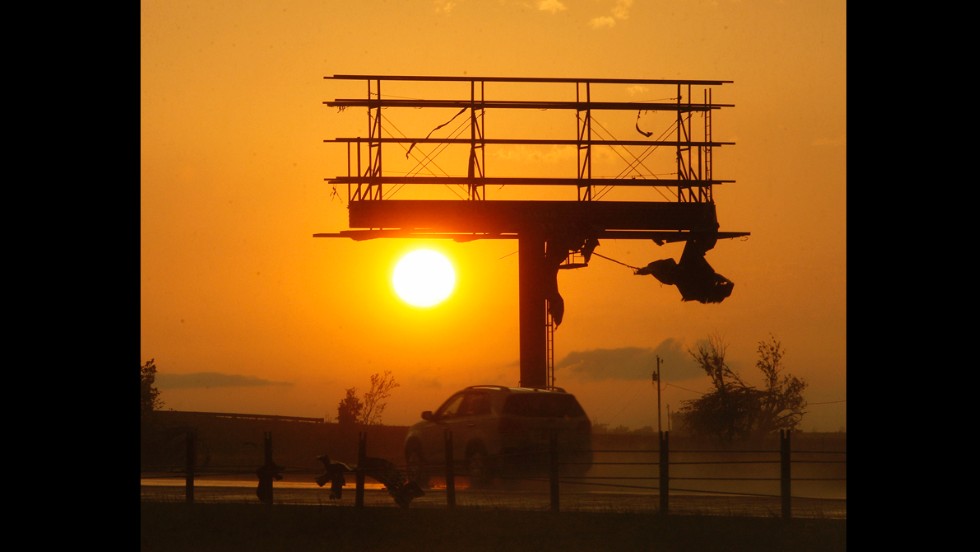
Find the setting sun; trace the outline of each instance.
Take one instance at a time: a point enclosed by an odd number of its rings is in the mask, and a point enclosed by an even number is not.
[[[406,254],[398,261],[392,276],[392,282],[396,293],[404,302],[417,307],[431,307],[444,301],[452,292],[455,286],[455,271],[449,259],[441,253],[428,249],[417,249]]]

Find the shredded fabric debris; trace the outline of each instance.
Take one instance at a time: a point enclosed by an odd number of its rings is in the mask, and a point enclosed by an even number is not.
[[[464,107],[455,115],[451,119],[444,123],[434,128],[427,134],[425,138],[427,139],[436,131],[444,127],[450,123],[454,120],[460,115],[467,111],[469,108]],[[406,159],[409,157],[410,153],[417,143],[413,142],[407,150],[405,155]]]
[[[635,275],[652,275],[663,284],[676,285],[682,296],[682,301],[690,301],[694,300],[703,303],[719,303],[731,295],[734,283],[716,272],[704,258],[704,249],[692,240],[687,243],[679,263],[670,258],[653,261],[646,266],[635,271]]]
[[[637,118],[635,126],[636,130],[641,134],[648,138],[652,136],[653,132],[648,132],[644,131],[639,127],[638,123],[640,118],[641,113],[642,112],[638,110],[637,114]]]

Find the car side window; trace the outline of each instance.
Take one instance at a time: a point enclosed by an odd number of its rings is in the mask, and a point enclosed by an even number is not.
[[[460,416],[471,416],[488,415],[490,412],[490,399],[486,392],[471,392],[465,396],[460,412]]]

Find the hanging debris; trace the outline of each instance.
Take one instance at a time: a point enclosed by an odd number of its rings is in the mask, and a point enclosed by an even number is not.
[[[464,107],[458,112],[450,119],[444,123],[439,125],[434,128],[426,135],[425,139],[427,139],[436,131],[446,126],[461,115],[466,112],[468,108]],[[415,146],[417,142],[412,142],[407,150],[406,149],[405,158],[408,159],[410,154],[412,150]]]
[[[641,113],[640,109],[639,111],[638,109],[635,127],[638,132],[648,138],[652,136],[653,135],[653,131],[646,132],[648,131],[643,131],[639,126],[639,121]]]
[[[561,265],[568,255],[569,248],[558,239],[546,241],[546,247],[545,260],[547,271],[544,290],[549,312],[556,327],[560,325],[562,321],[564,312],[564,301],[559,292],[557,277]]]
[[[670,258],[651,262],[645,267],[635,270],[635,275],[652,275],[661,282],[668,285],[676,285],[682,296],[682,301],[690,301],[694,300],[704,303],[719,303],[731,295],[734,283],[716,272],[704,258],[706,249],[695,240],[690,240],[686,244],[679,263]]]
[[[587,265],[595,249],[599,244],[598,239],[590,236],[584,237],[576,232],[566,235],[556,236],[546,240],[545,262],[548,271],[545,282],[545,296],[548,302],[548,310],[556,327],[560,325],[563,319],[564,311],[564,301],[558,290],[557,276],[562,265],[571,253],[578,252],[582,254]]]

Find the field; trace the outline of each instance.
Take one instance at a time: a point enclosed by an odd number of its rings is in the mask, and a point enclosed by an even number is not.
[[[538,551],[675,551],[830,552],[846,550],[846,520],[755,518],[707,516],[661,516],[637,513],[534,512],[475,508],[429,509],[365,508],[246,504],[141,503],[141,552],[247,552],[287,550],[291,552],[322,551],[373,551],[436,552],[453,550],[507,552]]]

